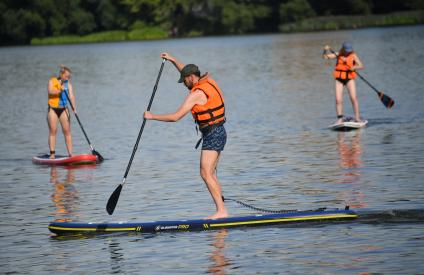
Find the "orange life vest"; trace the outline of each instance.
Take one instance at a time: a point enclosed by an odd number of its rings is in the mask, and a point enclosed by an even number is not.
[[[333,75],[335,78],[344,79],[352,79],[356,78],[356,72],[352,71],[350,71],[350,67],[351,68],[355,65],[354,56],[353,52],[345,56],[340,56],[340,54],[337,58],[337,61]]]
[[[205,126],[225,122],[225,112],[224,101],[222,92],[216,82],[212,79],[207,76],[203,76],[198,82],[191,90],[191,93],[197,90],[203,91],[207,97],[207,102],[203,105],[194,105],[191,111],[192,115],[196,122],[201,128]]]
[[[69,93],[69,87],[68,80],[64,81],[64,88],[65,88],[61,93],[52,95],[53,94],[48,94],[48,105],[53,108],[62,108],[66,107],[68,101]],[[55,77],[53,77],[49,80],[52,81],[52,82],[54,89],[58,90],[62,90],[62,85],[59,79]]]

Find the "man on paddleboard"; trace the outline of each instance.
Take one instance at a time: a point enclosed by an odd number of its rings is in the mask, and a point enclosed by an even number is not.
[[[161,57],[172,62],[180,73],[179,83],[183,83],[190,91],[182,104],[174,113],[166,114],[154,114],[148,111],[144,112],[144,118],[148,120],[155,120],[167,122],[175,122],[182,119],[190,110],[196,123],[202,134],[202,138],[196,146],[196,149],[202,139],[203,140],[200,161],[200,174],[206,185],[213,199],[216,206],[216,213],[206,218],[213,219],[228,217],[228,213],[223,202],[221,187],[217,177],[216,170],[221,152],[226,144],[226,132],[223,124],[225,123],[225,111],[223,94],[216,82],[207,74],[201,75],[198,67],[193,64],[184,65],[171,55],[167,53],[162,53]]]

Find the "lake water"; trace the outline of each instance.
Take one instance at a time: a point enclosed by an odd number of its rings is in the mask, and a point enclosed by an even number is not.
[[[138,42],[32,47],[0,47],[0,254],[0,273],[37,274],[57,273],[80,274],[100,273],[153,274],[175,273],[194,274],[212,273],[217,274],[416,274],[424,272],[424,110],[424,26],[313,33],[217,37]],[[57,238],[47,230],[48,223],[55,220],[92,221],[145,221],[206,217],[214,211],[214,205],[198,173],[199,152],[193,148],[198,138],[190,116],[177,123],[148,122],[114,214],[110,217],[105,210],[107,199],[122,180],[161,64],[160,53],[166,50],[184,62],[197,64],[203,72],[208,71],[221,86],[226,99],[228,141],[218,169],[225,196],[240,200],[258,207],[274,209],[312,209],[320,207],[341,208],[347,205],[362,215],[356,222],[315,226],[245,228],[217,231],[175,233],[106,235],[88,238]],[[30,159],[35,155],[47,153],[46,88],[49,77],[57,73],[59,63],[72,68],[78,114],[93,145],[107,159],[98,166],[72,169],[34,165]],[[329,44],[336,50],[344,40],[350,40],[365,66],[362,76],[397,101],[392,110],[385,109],[374,91],[358,78],[357,84],[361,115],[370,121],[368,127],[358,131],[337,133],[326,128],[335,121],[333,81],[331,74],[334,62],[321,59],[322,45]],[[179,76],[174,67],[166,62],[152,108],[155,113],[175,111],[188,91],[176,82]],[[91,150],[73,116],[74,153],[87,153]],[[228,201],[227,207],[232,216],[252,214],[251,210]],[[66,152],[62,133],[59,131],[56,152],[61,155]],[[353,115],[349,99],[345,93],[345,115]]]

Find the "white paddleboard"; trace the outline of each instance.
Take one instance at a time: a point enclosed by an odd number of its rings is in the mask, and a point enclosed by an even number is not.
[[[346,119],[345,117],[342,123],[336,123],[329,126],[330,129],[337,131],[348,131],[362,128],[366,127],[366,126],[368,122],[367,120],[363,120],[359,122],[356,122],[353,118],[347,117]]]

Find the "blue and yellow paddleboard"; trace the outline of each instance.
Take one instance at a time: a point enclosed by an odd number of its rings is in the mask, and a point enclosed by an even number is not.
[[[96,234],[116,232],[129,232],[152,233],[166,231],[195,231],[237,227],[246,226],[259,226],[306,222],[344,221],[357,218],[358,216],[355,212],[348,210],[343,210],[337,209],[333,210],[317,209],[318,210],[300,211],[291,211],[287,213],[265,214],[217,219],[200,219],[186,220],[164,221],[136,222],[100,223],[66,222],[52,222],[48,227],[50,231],[58,235],[71,234],[88,234],[92,233]]]

